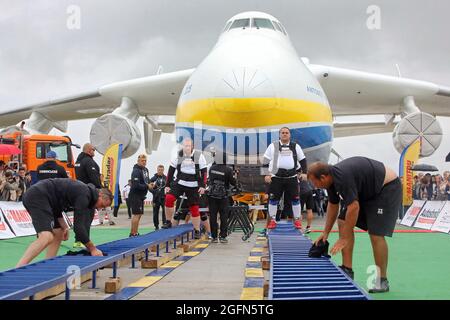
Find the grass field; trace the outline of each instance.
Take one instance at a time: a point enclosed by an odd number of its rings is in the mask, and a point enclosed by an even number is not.
[[[443,299],[450,300],[450,235],[438,233],[395,233],[393,238],[388,238],[389,248],[389,259],[388,276],[392,292],[372,295],[374,299],[386,300],[409,299]],[[363,288],[367,289],[366,281],[370,275],[367,271],[369,266],[373,265],[373,256],[369,238],[366,233],[355,233],[356,238],[353,268],[355,272],[355,280]],[[36,238],[32,236],[0,241],[0,271],[13,268],[27,247]],[[98,244],[127,237],[129,232],[129,228],[112,228],[103,227],[91,229],[91,236],[94,243]],[[63,244],[59,253],[64,254],[71,249],[73,238]],[[338,233],[332,233],[329,238],[331,245],[336,241]],[[342,262],[339,255],[332,258],[339,266]],[[310,239],[315,239],[319,234],[314,232],[310,234]],[[152,228],[142,228],[141,233],[150,232]],[[43,258],[42,254],[39,259]]]

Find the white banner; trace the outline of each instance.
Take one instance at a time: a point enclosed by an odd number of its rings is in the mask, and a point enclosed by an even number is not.
[[[412,227],[424,204],[425,204],[425,200],[414,200],[412,205],[409,208],[405,214],[401,222],[401,224],[407,226]]]
[[[63,212],[63,216],[66,222],[70,228],[73,228],[74,216],[74,212],[72,211],[64,213]],[[97,210],[95,210],[95,214],[93,220],[91,224],[91,226],[96,226],[100,224],[99,215]]]
[[[22,236],[28,236],[36,234],[31,218],[29,214],[21,202],[6,202],[2,201],[0,204],[0,208],[3,212],[4,216],[9,223],[13,232],[19,237]]]
[[[443,207],[440,213],[431,229],[433,231],[437,231],[441,232],[448,233],[450,232],[450,201],[447,201]]]
[[[427,201],[423,207],[414,225],[415,228],[422,228],[420,229],[430,230],[433,225],[446,202],[444,201]]]
[[[16,237],[9,227],[3,214],[0,209],[0,239],[10,239]]]

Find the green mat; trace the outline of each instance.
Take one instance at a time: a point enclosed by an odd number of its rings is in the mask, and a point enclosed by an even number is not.
[[[391,287],[391,292],[371,295],[373,299],[382,300],[413,299],[443,299],[450,300],[450,278],[448,274],[450,263],[450,236],[446,234],[434,233],[396,233],[393,238],[387,238],[389,246],[389,257],[388,276]],[[372,275],[367,273],[368,267],[374,264],[372,250],[369,237],[366,233],[355,233],[354,264],[355,280],[362,288],[367,289],[367,280]],[[32,236],[0,241],[0,271],[13,268],[27,247],[36,238]],[[112,228],[103,227],[91,229],[91,237],[96,244],[107,242],[127,237],[129,233],[129,228]],[[61,246],[59,254],[64,254],[71,249],[73,242],[73,232],[71,232],[71,238]],[[337,240],[338,234],[333,232],[329,238],[331,245]],[[332,258],[337,264],[341,265],[341,256],[337,255]],[[153,228],[141,228],[141,233],[145,233],[153,230]],[[318,237],[319,233],[311,233],[309,238],[314,239]],[[35,260],[44,258],[44,253]]]
[[[13,268],[22,256],[26,249],[36,238],[35,236],[30,236],[28,237],[20,237],[8,240],[0,240],[0,271],[2,271]],[[129,228],[113,228],[101,227],[99,228],[92,228],[90,233],[92,241],[97,245],[115,240],[122,239],[128,237],[130,230]],[[61,243],[62,244],[58,253],[60,255],[66,254],[68,250],[71,250],[74,242],[74,234],[71,230],[69,240]],[[140,228],[140,233],[143,234],[155,230],[152,228]],[[33,262],[41,260],[45,258],[45,253],[41,253]]]

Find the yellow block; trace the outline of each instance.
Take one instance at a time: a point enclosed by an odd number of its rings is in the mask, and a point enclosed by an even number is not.
[[[130,284],[128,287],[148,287],[152,285],[161,279],[162,279],[162,276],[147,276],[135,282]]]
[[[199,244],[194,247],[196,248],[206,248],[210,245],[208,244]]]
[[[255,240],[260,241],[265,241],[268,239],[265,237],[257,237],[257,239]]]
[[[184,253],[183,256],[190,256],[192,257],[197,255],[201,252],[195,251],[189,251],[191,252]]]
[[[256,247],[258,248],[254,248],[250,251],[253,252],[263,252],[263,248],[262,247],[260,248]]]
[[[262,269],[258,268],[246,268],[245,271],[245,277],[264,277]]]
[[[243,288],[243,289],[240,300],[263,300],[264,291],[263,288]]]
[[[248,262],[260,262],[261,260],[261,256],[249,256],[248,258]]]
[[[184,263],[184,261],[171,261],[161,266],[161,268],[175,268]]]
[[[256,244],[259,245],[264,245],[268,242],[264,241],[257,241]]]

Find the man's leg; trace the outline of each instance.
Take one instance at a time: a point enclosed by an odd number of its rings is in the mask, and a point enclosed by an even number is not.
[[[220,237],[222,238],[226,238],[228,234],[228,214],[229,208],[227,199],[225,199],[221,201],[220,210]]]
[[[164,203],[164,199],[162,200],[160,206],[161,204],[162,218],[162,223],[165,224],[166,222],[165,208]]]
[[[174,205],[176,200],[177,194],[167,193],[165,199],[165,208],[166,220],[167,222],[165,226],[166,226],[170,227],[172,223],[173,225],[175,222],[173,219],[174,212],[175,210]]]
[[[375,263],[378,268],[379,268],[379,272],[378,277],[383,278],[387,278],[388,255],[388,246],[384,236],[382,236],[370,235],[370,239],[372,244],[373,251]]]
[[[280,183],[280,179],[278,178],[273,177],[271,183],[269,187],[269,200],[268,211],[270,218],[268,226],[269,229],[275,228],[276,224],[276,217],[278,209],[278,205],[282,195],[283,191],[281,188]]]
[[[60,247],[63,237],[63,229],[59,228],[57,229],[53,229],[53,236],[54,234],[53,240],[48,246],[47,248],[46,259],[52,258],[56,256]]]
[[[161,204],[157,202],[155,202],[153,208],[153,221],[155,229],[159,229],[159,210],[161,206]]]
[[[136,235],[138,232],[139,225],[141,217],[142,214],[135,214],[133,213],[131,224],[131,235]]]
[[[128,216],[130,220],[132,216],[131,211],[131,207],[129,198],[127,198],[126,201]]]
[[[49,231],[43,231],[38,234],[38,239],[35,240],[27,249],[22,257],[17,264],[16,267],[20,267],[28,264],[44,250],[45,250],[45,248],[49,246],[52,242],[54,238],[53,233]]]
[[[219,209],[217,204],[217,200],[215,199],[209,198],[209,203],[210,219],[211,235],[213,239],[216,239],[218,237],[218,233],[217,214]]]
[[[352,269],[352,262],[354,243],[354,234],[352,231],[351,239],[350,237],[348,244],[343,248],[342,253],[342,265],[347,268]],[[343,227],[345,222],[344,220],[338,219],[339,236],[340,235],[341,236],[343,231]]]

